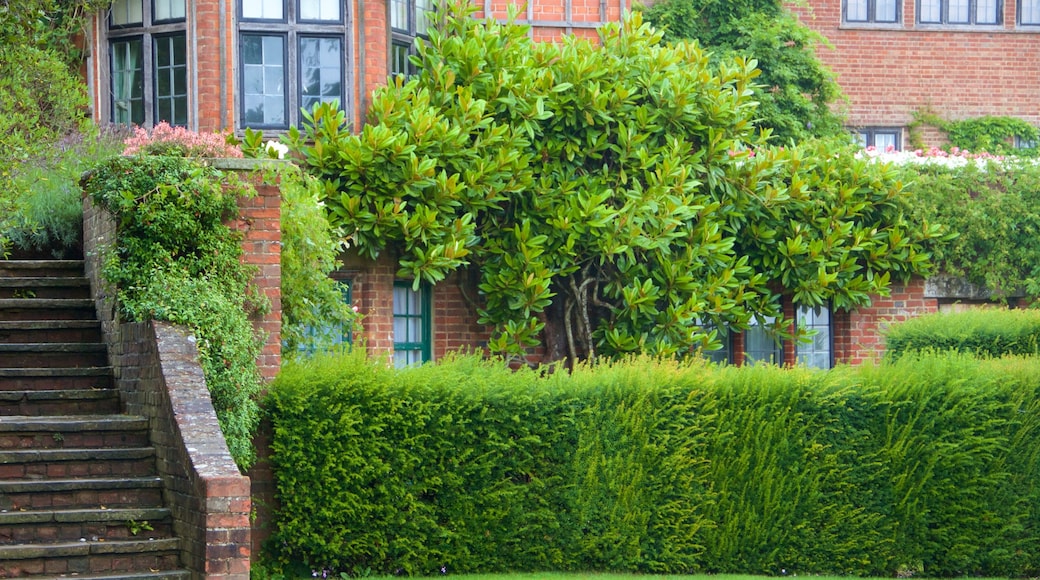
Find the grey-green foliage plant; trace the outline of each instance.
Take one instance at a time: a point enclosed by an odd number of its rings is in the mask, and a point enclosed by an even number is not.
[[[753,87],[755,99],[760,103],[756,117],[758,127],[772,130],[774,142],[785,144],[815,137],[841,136],[845,134],[843,118],[834,107],[842,102],[843,96],[833,74],[820,60],[816,53],[817,47],[828,45],[825,39],[802,23],[783,0],[663,0],[644,9],[646,20],[665,31],[665,40],[674,41],[694,40],[717,61],[724,61],[739,55],[755,61],[761,73]]]
[[[903,277],[928,269],[919,244],[938,230],[907,222],[901,185],[890,170],[858,160],[835,142],[797,150],[768,148],[752,123],[756,112],[751,86],[757,73],[749,61],[738,58],[715,65],[693,44],[662,45],[660,34],[642,22],[639,13],[601,30],[598,43],[571,37],[558,44],[534,43],[522,26],[469,19],[471,8],[457,5],[418,50],[419,74],[408,80],[399,77],[375,94],[367,123],[357,136],[346,131],[343,114],[325,104],[308,113],[303,132],[291,131],[289,137],[310,171],[334,186],[325,204],[353,247],[370,258],[388,250],[399,257],[400,275],[435,284],[462,267],[478,269],[483,300],[479,320],[494,327],[491,349],[516,355],[544,341],[550,361],[638,352],[674,354],[717,341],[702,324],[746,326],[752,317],[782,317],[781,294],[787,288],[806,304],[832,300],[838,308],[865,303],[871,293],[885,293],[891,275]]]
[[[241,235],[224,223],[237,215],[237,197],[250,194],[251,189],[233,176],[211,168],[197,159],[143,155],[115,158],[98,165],[84,179],[83,188],[93,201],[111,213],[116,221],[116,240],[103,260],[102,277],[116,289],[122,313],[130,321],[164,320],[187,326],[195,334],[202,367],[213,405],[232,456],[243,471],[256,459],[251,439],[260,418],[256,398],[262,385],[257,364],[263,341],[249,321],[249,315],[267,308],[266,298],[251,285],[254,269],[242,263]]]

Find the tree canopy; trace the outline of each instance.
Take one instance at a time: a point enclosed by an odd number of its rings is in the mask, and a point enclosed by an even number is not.
[[[816,46],[826,45],[826,39],[800,22],[797,16],[786,7],[784,0],[662,0],[645,9],[645,20],[664,30],[665,41],[695,40],[717,61],[731,60],[736,55],[755,60],[761,72],[753,88],[755,98],[760,104],[756,119],[760,128],[772,130],[775,143],[783,144],[812,137],[838,136],[844,134],[843,119],[832,107],[842,100],[841,90],[830,71],[822,64],[816,53]]]
[[[903,277],[928,269],[920,243],[938,230],[910,222],[900,184],[891,168],[840,154],[834,142],[794,149],[770,148],[752,122],[757,114],[752,85],[758,73],[750,59],[737,57],[715,63],[693,43],[661,44],[661,35],[634,13],[622,23],[602,28],[598,42],[569,37],[557,44],[532,42],[523,26],[470,19],[468,7],[455,6],[417,52],[418,75],[398,79],[374,94],[368,122],[356,136],[344,125],[344,115],[328,104],[313,109],[303,130],[289,134],[310,170],[332,184],[324,204],[356,250],[372,257],[389,250],[399,257],[400,276],[436,283],[455,270],[470,268],[479,280],[481,321],[496,328],[491,349],[516,355],[543,340],[551,360],[642,352],[673,354],[718,344],[713,326],[747,327],[752,318],[782,320],[782,296],[787,293],[800,303],[844,308],[867,302],[871,293],[885,293],[892,275]]]

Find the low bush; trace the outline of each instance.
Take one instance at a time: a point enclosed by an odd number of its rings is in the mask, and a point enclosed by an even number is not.
[[[263,343],[249,322],[249,314],[267,308],[266,299],[252,286],[253,268],[242,264],[241,234],[224,225],[237,214],[237,198],[254,192],[230,174],[220,172],[195,159],[145,155],[132,157],[118,157],[98,165],[84,179],[83,188],[95,203],[109,211],[117,221],[117,238],[103,261],[102,277],[116,289],[121,310],[129,321],[164,320],[188,326],[197,338],[200,360],[218,419],[232,455],[243,470],[256,458],[251,439],[260,418],[255,397],[262,386],[256,362]]]
[[[891,327],[886,334],[886,356],[898,357],[910,351],[954,351],[986,357],[998,357],[1006,355],[1018,355],[1033,356],[1040,354],[1040,311],[1035,310],[983,309],[971,309],[953,313],[937,313],[915,318]]]
[[[266,551],[272,563],[336,572],[418,574],[540,570],[661,572],[826,573],[865,575],[1036,575],[1040,570],[1040,440],[1040,360],[980,360],[962,355],[905,357],[892,365],[827,372],[759,367],[739,369],[638,359],[565,373],[513,372],[471,356],[397,372],[356,352],[284,367],[266,402],[271,415],[278,509],[275,531]]]

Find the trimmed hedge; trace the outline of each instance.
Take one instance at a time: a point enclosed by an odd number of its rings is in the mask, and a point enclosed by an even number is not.
[[[978,360],[966,356],[910,357],[882,367],[815,372],[806,369],[732,368],[640,360],[556,373],[512,372],[473,357],[396,372],[355,353],[285,368],[272,387],[266,404],[274,424],[273,451],[279,509],[268,555],[277,561],[336,571],[417,574],[546,570],[577,571],[892,574],[1020,576],[1040,573],[1040,360]]]
[[[886,354],[895,359],[910,351],[953,351],[988,357],[998,357],[1006,355],[1037,356],[1040,352],[1040,310],[1019,310],[995,309],[973,309],[952,313],[938,313],[921,316],[893,326],[886,334]]]

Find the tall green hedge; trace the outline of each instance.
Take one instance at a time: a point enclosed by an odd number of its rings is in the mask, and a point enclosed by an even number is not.
[[[891,327],[885,336],[887,356],[897,358],[910,351],[956,351],[986,357],[998,357],[1006,355],[1040,356],[1040,311],[1031,309],[971,309],[960,312],[932,314],[915,318]]]
[[[884,367],[820,372],[759,367],[742,369],[638,360],[567,373],[512,372],[471,357],[398,372],[355,354],[287,367],[272,386],[267,404],[274,426],[273,451],[279,508],[268,554],[276,561],[346,572],[429,574],[439,572],[556,570],[585,571],[891,574],[966,575],[1036,575],[1040,570],[1040,362],[1031,360],[980,361],[964,356],[906,358]]]

